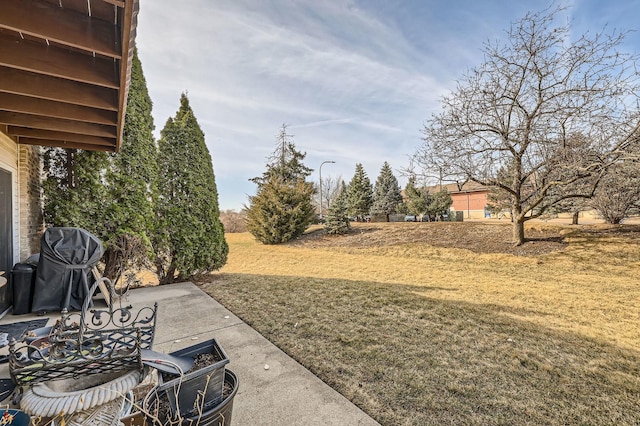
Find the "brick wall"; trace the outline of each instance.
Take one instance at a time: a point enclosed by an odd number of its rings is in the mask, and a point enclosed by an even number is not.
[[[460,211],[464,212],[464,218],[473,218],[478,219],[484,217],[484,210],[487,204],[488,195],[488,191],[476,191],[472,192],[450,193],[453,202],[452,207],[455,211]]]
[[[40,238],[44,229],[42,209],[43,209],[41,180],[42,172],[41,149],[39,146],[24,145],[19,145],[19,159],[18,163],[19,167],[19,175],[20,231],[20,260],[23,261],[30,255],[39,252],[40,246]]]

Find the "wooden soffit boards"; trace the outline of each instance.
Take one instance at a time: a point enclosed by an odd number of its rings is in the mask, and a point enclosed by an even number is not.
[[[0,125],[5,125],[9,136],[19,143],[117,152],[121,144],[139,7],[139,0],[0,0]]]

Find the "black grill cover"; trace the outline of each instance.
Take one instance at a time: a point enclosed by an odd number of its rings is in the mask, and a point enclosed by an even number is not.
[[[84,229],[68,227],[55,227],[46,229],[41,239],[41,247],[36,276],[32,307],[32,312],[42,312],[59,311],[65,308],[69,310],[80,310],[93,282],[92,269],[103,255],[102,241]]]

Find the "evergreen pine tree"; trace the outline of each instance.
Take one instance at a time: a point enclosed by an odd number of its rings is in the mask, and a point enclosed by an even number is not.
[[[387,215],[387,221],[389,214],[396,213],[398,204],[402,203],[402,197],[400,187],[396,178],[393,174],[392,170],[388,162],[385,162],[382,167],[374,188],[373,197],[372,212],[377,213],[381,213]]]
[[[140,62],[136,50],[134,50],[131,72],[130,86],[121,147],[120,151],[112,157],[112,163],[106,175],[110,196],[110,205],[107,209],[107,235],[103,242],[105,246],[105,276],[115,279],[132,266],[142,266],[148,262],[151,251],[151,238],[154,232],[154,203],[157,197],[157,149],[153,135],[154,125],[152,114],[152,102],[150,98]]]
[[[405,188],[405,194],[407,198],[406,203],[406,213],[414,215],[419,215],[427,212],[428,207],[431,202],[431,197],[428,191],[425,187],[416,188],[415,182],[415,178],[411,176]]]
[[[361,163],[357,163],[354,175],[348,186],[347,195],[348,214],[355,217],[359,220],[363,219],[365,215],[369,214],[373,200],[373,189],[369,179]]]
[[[324,227],[326,233],[331,234],[345,234],[349,232],[350,228],[350,223],[347,211],[347,187],[343,180],[341,190],[338,196],[334,201],[329,208]]]
[[[210,153],[205,144],[204,135],[190,106],[186,94],[181,94],[180,107],[174,118],[169,118],[161,133],[159,142],[158,165],[159,173],[158,181],[159,195],[156,207],[158,229],[155,235],[154,249],[156,254],[156,266],[161,285],[180,280],[185,280],[195,275],[207,273],[220,268],[227,262],[228,246],[224,238],[224,231],[219,215],[218,196]]]
[[[257,240],[265,244],[276,244],[288,241],[301,235],[313,221],[314,209],[312,202],[314,187],[312,183],[306,181],[312,170],[305,166],[302,162],[306,154],[297,151],[290,135],[286,134],[286,125],[283,125],[277,139],[276,149],[269,159],[266,170],[261,177],[250,179],[258,185],[256,196],[249,196],[249,205],[247,209],[247,229]]]
[[[448,212],[452,204],[452,199],[449,193],[446,189],[443,189],[430,195],[430,201],[427,207],[426,211],[429,216],[438,218],[443,214]]]

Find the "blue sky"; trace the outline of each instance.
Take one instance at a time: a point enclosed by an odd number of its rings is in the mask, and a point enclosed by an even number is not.
[[[317,182],[319,165],[328,159],[337,163],[323,165],[322,176],[341,177],[348,183],[360,162],[374,183],[385,160],[389,162],[403,187],[407,180],[400,173],[420,143],[422,123],[439,110],[439,98],[455,88],[456,81],[466,71],[483,63],[482,43],[505,39],[505,30],[528,11],[545,9],[551,3],[531,0],[492,1],[488,0],[365,0],[359,1],[317,0],[180,0],[141,0],[137,44],[151,98],[157,138],[167,119],[177,112],[180,94],[186,90],[212,156],[221,209],[240,210],[257,188],[248,179],[262,174],[267,158],[274,149],[280,125],[287,123],[297,148],[307,154],[305,164],[315,170],[310,179]],[[559,3],[570,6],[565,16],[572,24],[572,34],[590,32],[639,29],[640,0],[573,0]],[[626,37],[625,52],[640,52],[640,34],[637,30]]]

